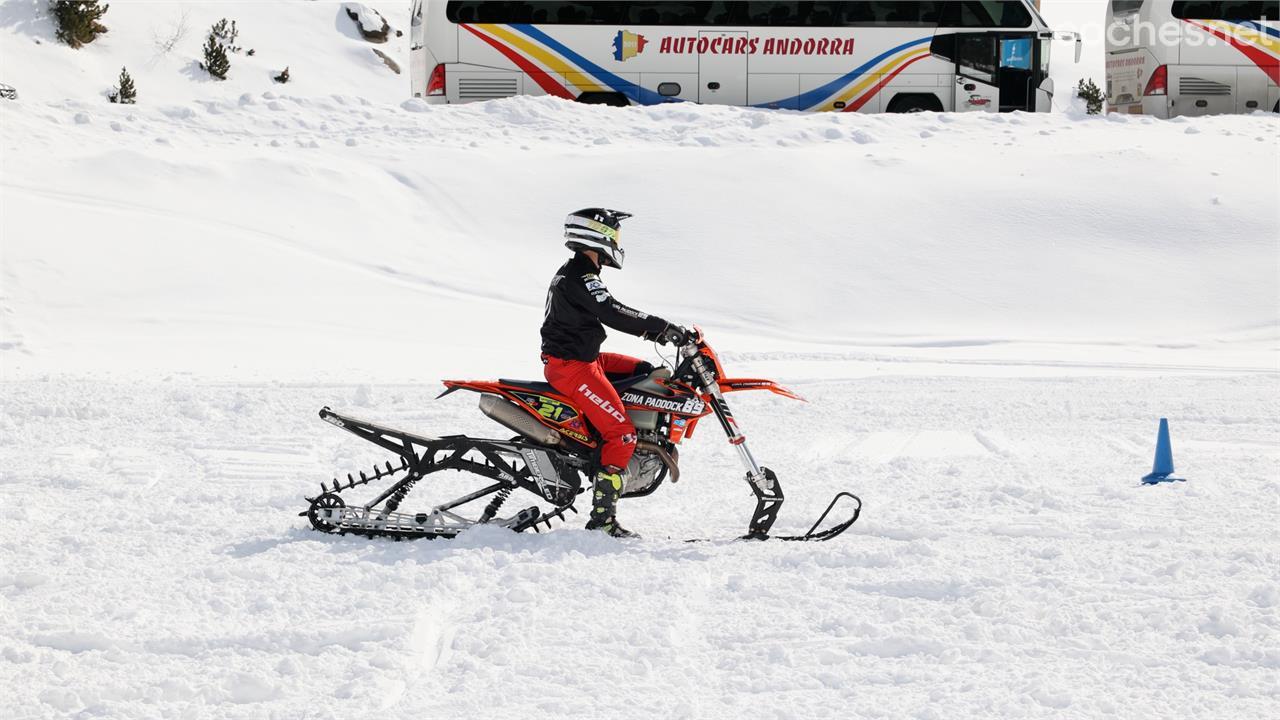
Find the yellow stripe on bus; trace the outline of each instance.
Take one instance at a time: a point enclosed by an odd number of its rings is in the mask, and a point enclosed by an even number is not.
[[[1249,42],[1274,55],[1280,55],[1280,40],[1261,32],[1245,28],[1233,23],[1221,21],[1205,20],[1206,24],[1213,26],[1226,34]]]
[[[489,24],[479,24],[475,26],[504,41],[509,45],[521,50],[526,56],[530,56],[548,69],[563,76],[565,80],[582,91],[598,92],[605,90],[587,75],[541,47],[499,25]]]
[[[874,74],[870,74],[863,80],[833,99],[819,107],[818,111],[832,111],[836,109],[835,102],[842,102],[847,103],[853,98],[880,81],[886,75],[891,74],[894,69],[915,58],[929,54],[929,49],[919,49],[900,56],[889,64],[883,67]]]

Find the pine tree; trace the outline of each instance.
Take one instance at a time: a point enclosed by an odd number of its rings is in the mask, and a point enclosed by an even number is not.
[[[1098,87],[1091,79],[1085,79],[1081,78],[1076,86],[1077,96],[1085,100],[1087,113],[1091,115],[1100,114],[1103,108],[1104,100],[1101,90]]]
[[[52,0],[51,10],[57,25],[56,38],[73,48],[78,48],[93,41],[97,35],[107,32],[107,28],[98,21],[108,11],[109,5],[99,5],[98,0]]]
[[[136,104],[136,91],[133,80],[125,68],[123,67],[118,81],[118,85],[108,97],[112,103],[129,104]]]
[[[238,30],[236,26],[236,20],[228,21],[225,17],[211,27],[211,32],[225,48],[229,52],[236,53],[240,52],[242,48],[236,45],[235,42],[238,36]]]
[[[225,47],[219,40],[216,34],[212,30],[203,49],[204,57],[204,62],[199,65],[216,79],[225,80],[230,68],[230,63]]]

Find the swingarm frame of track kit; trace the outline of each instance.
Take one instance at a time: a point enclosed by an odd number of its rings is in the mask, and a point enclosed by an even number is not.
[[[320,410],[321,419],[400,456],[398,466],[388,462],[382,467],[332,480],[332,485],[321,483],[321,494],[309,499],[310,508],[302,513],[318,531],[392,537],[398,539],[452,537],[477,524],[492,524],[519,532],[532,528],[538,531],[571,510],[581,484],[565,484],[555,472],[535,472],[539,463],[552,463],[571,473],[581,461],[560,452],[553,460],[547,448],[518,440],[477,439],[464,436],[427,437],[338,414],[327,407]],[[403,513],[397,510],[413,486],[427,475],[445,470],[458,470],[491,479],[494,483],[423,512]],[[554,506],[546,512],[533,505],[505,518],[496,515],[509,495],[518,488],[531,491]],[[394,484],[362,506],[347,506],[340,493],[389,477],[396,477]],[[476,520],[460,515],[460,507],[484,498],[490,500]]]

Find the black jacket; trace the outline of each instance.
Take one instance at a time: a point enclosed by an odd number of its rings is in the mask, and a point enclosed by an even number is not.
[[[634,335],[656,339],[667,326],[666,320],[632,309],[614,299],[599,277],[599,271],[591,260],[581,253],[577,253],[561,267],[552,281],[547,296],[544,322],[541,328],[542,352],[557,358],[590,362],[596,359],[606,335],[603,325]]]

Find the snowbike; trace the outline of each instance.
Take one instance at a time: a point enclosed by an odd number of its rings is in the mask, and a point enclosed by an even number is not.
[[[550,525],[573,511],[576,496],[591,485],[602,441],[573,400],[544,382],[501,379],[494,381],[446,380],[440,398],[460,390],[480,393],[479,408],[484,414],[518,435],[508,440],[474,438],[462,435],[431,437],[394,429],[334,412],[327,406],[320,411],[321,419],[394,453],[399,461],[321,484],[321,492],[302,513],[314,529],[328,533],[391,537],[395,539],[452,537],[477,524],[497,525],[518,532]],[[692,341],[678,349],[675,361],[644,375],[612,381],[638,434],[636,450],[626,470],[622,498],[651,495],[667,478],[676,483],[680,477],[678,445],[692,435],[703,417],[714,415],[741,459],[757,503],[744,539],[830,540],[848,529],[860,516],[862,501],[847,491],[838,493],[807,533],[790,536],[769,535],[785,497],[775,472],[757,463],[726,402],[725,393],[761,389],[790,399],[803,399],[772,380],[726,377],[719,358],[696,327]],[[407,494],[428,475],[445,470],[465,471],[488,479],[491,484],[420,513],[399,510]],[[529,506],[505,517],[499,515],[503,503],[517,490],[530,493],[551,507]],[[363,505],[346,505],[345,492],[383,480],[393,480],[387,488]],[[855,505],[847,517],[822,527],[842,498]],[[470,518],[462,514],[463,505],[471,505]],[[480,499],[489,499],[476,516]]]

